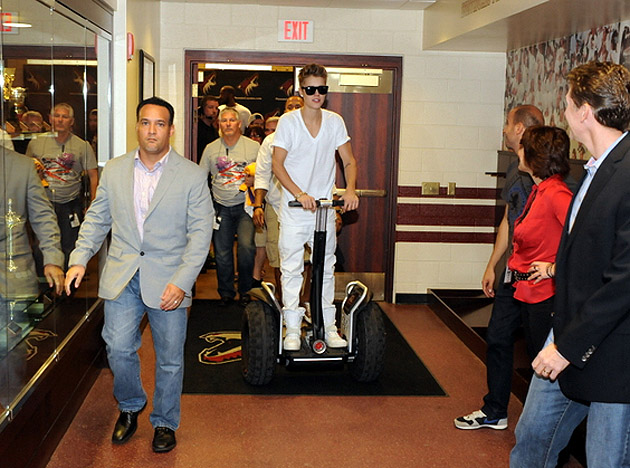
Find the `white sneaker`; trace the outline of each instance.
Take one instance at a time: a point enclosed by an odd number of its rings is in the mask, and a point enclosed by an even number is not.
[[[342,348],[347,347],[347,341],[339,336],[339,334],[335,331],[327,331],[325,335],[325,342],[328,347],[333,348]]]
[[[301,349],[301,344],[300,335],[296,333],[288,333],[285,337],[283,342],[283,346],[284,350],[289,351],[297,351]]]
[[[455,419],[454,422],[456,428],[466,430],[473,430],[483,428],[489,428],[497,430],[505,430],[508,426],[508,418],[494,419],[489,419],[483,411],[477,410],[470,414]]]

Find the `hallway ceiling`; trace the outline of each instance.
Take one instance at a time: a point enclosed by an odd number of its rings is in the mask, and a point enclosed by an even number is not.
[[[215,3],[234,4],[238,3],[271,6],[313,7],[320,8],[346,8],[369,9],[379,9],[422,10],[435,3],[437,0],[211,0],[207,1],[201,0],[187,0],[188,2],[211,3]]]
[[[507,14],[501,18],[468,31],[461,31],[446,40],[434,44],[427,40],[424,46],[431,50],[453,50],[502,52],[542,42],[613,23],[630,19],[630,0],[546,0],[538,5],[516,14]],[[430,8],[424,14],[425,33],[429,25],[439,33],[449,29],[452,18],[447,17],[437,18],[434,14],[437,8]],[[439,0],[437,7],[441,4],[452,4],[453,0]],[[483,17],[483,11],[478,16]]]

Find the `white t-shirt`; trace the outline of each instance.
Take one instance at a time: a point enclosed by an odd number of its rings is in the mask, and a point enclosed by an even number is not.
[[[256,163],[256,171],[254,189],[262,189],[267,190],[266,199],[272,206],[277,213],[279,212],[282,199],[282,186],[272,172],[272,160],[273,144],[275,133],[270,133],[263,141],[258,152]]]
[[[316,199],[323,198],[330,199],[335,181],[336,164],[335,155],[336,149],[350,140],[342,117],[334,112],[322,109],[322,123],[317,135],[314,139],[309,132],[303,120],[301,111],[285,113],[279,120],[272,145],[285,149],[288,153],[284,163],[285,168],[292,179],[300,189]],[[293,195],[283,187],[283,196],[279,216],[281,224],[303,225],[314,223],[315,219],[315,213],[298,208],[288,208],[288,202],[294,199]]]

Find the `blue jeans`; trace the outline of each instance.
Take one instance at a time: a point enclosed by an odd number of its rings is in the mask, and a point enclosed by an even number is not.
[[[146,311],[150,324],[156,359],[155,386],[153,401],[153,411],[149,417],[153,427],[165,427],[175,430],[179,427],[180,417],[180,401],[183,378],[183,356],[187,319],[186,308],[179,308],[171,311],[149,308],[142,301],[139,282],[139,271],[134,276],[117,299],[105,301],[105,322],[102,335],[105,340],[109,364],[114,376],[114,395],[118,402],[120,411],[139,411],[146,403],[147,397],[142,385],[140,375],[140,363],[137,351],[141,344],[140,323]]]
[[[234,257],[233,252],[234,236],[238,234],[237,251],[238,283],[238,292],[241,297],[246,294],[252,288],[254,261],[256,248],[254,241],[255,228],[252,219],[244,210],[244,204],[228,207],[215,203],[216,216],[221,218],[219,229],[214,231],[213,236],[219,295],[226,298],[234,298],[236,294],[234,287]]]
[[[606,403],[590,403],[590,405],[574,401],[564,396],[557,381],[553,382],[534,375],[531,382],[524,408],[516,428],[516,444],[510,455],[510,468],[555,468],[558,461],[558,454],[567,445],[574,430],[588,414],[586,446],[587,462],[589,468],[617,468],[630,467],[630,404]]]
[[[489,323],[486,336],[487,346],[486,360],[488,393],[484,396],[484,405],[481,410],[491,419],[501,419],[507,417],[507,411],[511,390],[513,368],[514,336],[516,331],[522,324],[521,302],[513,298],[514,288],[509,284],[500,283],[497,290]]]

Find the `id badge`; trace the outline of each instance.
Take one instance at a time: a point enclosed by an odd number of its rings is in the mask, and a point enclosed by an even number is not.
[[[70,225],[72,228],[76,228],[80,226],[80,223],[79,218],[76,213],[72,213],[70,216]]]
[[[511,283],[512,281],[512,270],[510,270],[507,266],[506,269],[504,277],[504,283]]]

